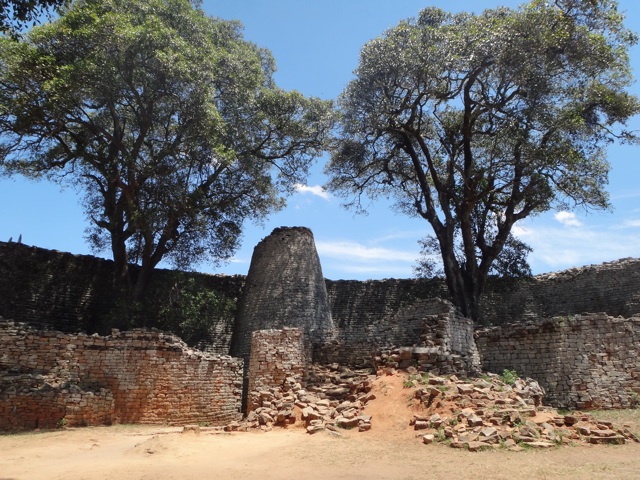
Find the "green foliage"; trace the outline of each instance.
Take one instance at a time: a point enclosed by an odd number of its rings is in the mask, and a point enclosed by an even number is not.
[[[516,371],[514,370],[504,369],[501,375],[500,376],[501,380],[508,385],[514,385],[516,380],[518,379],[518,376]]]
[[[331,103],[278,89],[273,80],[275,63],[269,52],[243,39],[239,22],[210,18],[186,0],[88,0],[74,3],[57,21],[32,29],[21,42],[0,39],[0,171],[48,178],[82,191],[88,220],[87,237],[95,251],[111,250],[119,278],[129,287],[133,300],[141,299],[155,267],[164,258],[180,268],[207,259],[217,264],[230,258],[237,247],[245,220],[259,221],[284,205],[284,196],[306,177],[311,161],[321,152],[333,120]],[[127,269],[128,261],[142,266],[135,276]]]
[[[415,374],[409,375],[408,379],[403,383],[403,388],[411,388],[416,386],[416,384],[424,385],[428,385],[429,373],[423,373],[421,374]]]
[[[527,275],[526,256],[530,248],[512,236],[513,227],[521,220],[552,208],[608,209],[606,146],[613,140],[637,142],[636,136],[624,128],[625,122],[640,111],[640,101],[627,91],[633,80],[627,50],[638,41],[635,34],[625,28],[615,2],[566,0],[547,2],[536,0],[517,9],[499,8],[478,14],[450,14],[435,8],[424,9],[416,19],[405,21],[363,46],[356,75],[339,99],[341,119],[327,172],[331,177],[327,188],[345,197],[347,205],[362,209],[362,204],[381,197],[395,199],[397,210],[427,221],[434,233],[425,243],[431,261],[422,262],[422,275],[434,275],[434,251],[440,260],[452,299],[465,315],[478,319],[478,307],[489,273]]]
[[[198,286],[193,278],[186,277],[177,280],[170,292],[169,298],[165,300],[159,310],[158,327],[176,334],[182,338],[186,343],[193,346],[197,345],[199,341],[207,339],[210,335],[213,324],[225,318],[227,322],[235,316],[236,302],[220,293]]]

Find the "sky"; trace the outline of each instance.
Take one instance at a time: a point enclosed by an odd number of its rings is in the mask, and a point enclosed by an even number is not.
[[[271,51],[279,68],[274,77],[279,87],[326,99],[336,99],[353,77],[361,46],[404,19],[416,16],[423,7],[434,6],[450,11],[479,11],[500,6],[516,7],[522,2],[479,0],[470,1],[410,0],[203,0],[203,7],[209,15],[243,22],[245,38]],[[288,198],[286,208],[272,215],[261,225],[245,224],[242,245],[231,261],[218,267],[206,262],[194,266],[195,271],[226,274],[247,274],[254,246],[276,228],[282,226],[304,226],[312,229],[325,278],[334,279],[355,279],[410,278],[419,253],[419,239],[431,233],[429,225],[423,220],[403,216],[394,212],[390,204],[378,200],[369,206],[367,215],[360,215],[341,206],[341,200],[327,193],[321,186],[328,180],[322,170],[328,160],[327,156],[317,159],[306,185],[299,185],[298,192]],[[613,209],[605,212],[551,211],[518,223],[514,233],[533,248],[529,262],[535,274],[640,256],[640,146],[613,146],[609,148],[608,159],[612,167],[608,187]],[[20,235],[24,244],[79,254],[94,254],[109,259],[109,252],[92,252],[83,236],[87,223],[79,197],[72,189],[61,190],[59,186],[43,181],[35,182],[16,177],[10,179],[0,178],[0,241],[17,240]],[[640,33],[640,3],[635,0],[621,0],[618,7],[627,14],[626,26]],[[635,76],[640,78],[640,46],[635,46],[630,53]],[[628,125],[640,131],[640,118],[634,118]],[[640,96],[640,86],[636,83],[630,91]]]

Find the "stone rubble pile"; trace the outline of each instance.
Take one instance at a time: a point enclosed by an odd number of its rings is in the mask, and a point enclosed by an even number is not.
[[[287,378],[283,386],[276,388],[264,388],[250,392],[250,403],[258,407],[251,411],[242,422],[233,422],[224,429],[228,431],[246,431],[252,429],[270,430],[275,426],[285,426],[293,424],[299,419],[303,422],[308,433],[315,433],[326,429],[334,432],[343,429],[357,428],[361,431],[371,430],[371,416],[362,412],[365,405],[376,397],[371,391],[375,375],[371,375],[366,371],[353,370],[333,364],[329,366],[313,365],[307,370],[306,388],[293,377]]]
[[[383,349],[372,359],[377,372],[393,369],[405,370],[412,367],[420,371],[426,371],[444,375],[449,375],[453,374],[466,376],[475,372],[468,357],[448,352],[440,346],[434,345],[432,339],[443,336],[441,332],[435,331],[422,336],[423,343],[431,346],[420,347],[416,346],[410,347],[395,347]]]
[[[594,419],[589,414],[578,412],[562,415],[552,408],[542,406],[543,390],[535,380],[515,378],[507,384],[502,377],[494,374],[486,374],[479,378],[462,380],[453,375],[447,378],[427,375],[417,376],[414,369],[405,386],[414,386],[416,399],[420,402],[420,413],[416,413],[410,422],[424,443],[445,442],[454,448],[465,448],[472,451],[496,448],[506,448],[517,451],[525,447],[546,448],[564,444],[623,444],[629,441],[640,441],[627,427],[615,428],[611,423]]]

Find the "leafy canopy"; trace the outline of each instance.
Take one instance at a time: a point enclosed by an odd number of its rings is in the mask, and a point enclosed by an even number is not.
[[[516,243],[511,234],[514,224],[528,216],[554,208],[583,207],[601,209],[608,208],[606,147],[612,140],[636,141],[634,134],[620,127],[640,110],[638,99],[625,91],[632,81],[627,49],[637,42],[636,35],[626,29],[615,2],[596,0],[536,0],[518,9],[499,8],[478,14],[450,14],[435,8],[423,9],[418,18],[404,21],[364,46],[355,77],[340,97],[341,122],[328,169],[330,189],[345,196],[348,205],[362,208],[364,198],[392,197],[402,212],[425,219],[432,227],[435,245],[439,251],[451,296],[464,313],[477,318],[477,305],[487,276],[498,261],[511,263],[520,271],[528,246]],[[499,259],[507,245],[507,258]]]
[[[182,267],[206,257],[216,262],[229,258],[237,247],[244,220],[260,221],[269,213],[283,206],[283,196],[306,177],[311,160],[321,151],[332,122],[331,103],[278,89],[273,80],[275,64],[270,52],[242,39],[241,24],[209,17],[185,0],[87,0],[75,3],[58,21],[32,29],[22,42],[3,40],[0,44],[0,161],[5,172],[47,177],[84,191],[84,204],[90,224],[86,235],[97,251],[111,248],[119,275],[137,288],[141,296],[152,270],[163,257]],[[139,262],[142,268],[136,279],[129,276],[127,261]]]

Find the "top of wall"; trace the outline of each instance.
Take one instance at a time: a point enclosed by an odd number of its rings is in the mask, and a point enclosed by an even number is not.
[[[64,331],[108,332],[114,323],[99,324],[113,301],[111,280],[114,262],[86,255],[77,255],[14,243],[0,242],[0,316]],[[597,265],[592,265],[520,279],[491,278],[483,298],[482,323],[495,325],[539,317],[604,312],[610,315],[629,317],[640,312],[640,258],[626,258]],[[399,308],[429,298],[449,298],[443,279],[387,279],[366,281],[346,280],[325,280],[333,322],[337,327],[368,322],[372,319],[391,318]],[[247,278],[241,275],[228,276],[186,273],[205,285],[238,300]],[[172,286],[176,272],[169,270],[158,270],[155,278],[160,292],[167,285]],[[276,230],[277,234],[300,233],[312,240],[312,232],[303,226]],[[263,252],[274,246],[272,240],[261,242]],[[223,328],[229,337],[234,326],[230,324]],[[224,351],[229,341],[225,340],[218,351]]]

